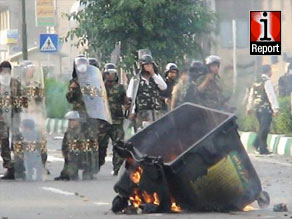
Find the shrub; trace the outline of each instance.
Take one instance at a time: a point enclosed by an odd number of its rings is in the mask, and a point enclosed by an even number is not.
[[[63,119],[66,112],[70,111],[71,107],[68,103],[65,96],[67,91],[68,85],[67,83],[60,81],[59,81],[54,78],[47,78],[45,81],[45,93],[46,101],[45,99],[47,117],[50,118],[58,118]]]

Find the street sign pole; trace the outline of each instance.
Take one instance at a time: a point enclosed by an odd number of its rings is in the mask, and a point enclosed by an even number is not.
[[[48,71],[49,76],[51,72],[50,71],[50,55],[51,54],[47,53],[47,63],[48,69],[47,68]],[[48,26],[45,28],[47,29],[47,33],[50,34],[50,27]]]

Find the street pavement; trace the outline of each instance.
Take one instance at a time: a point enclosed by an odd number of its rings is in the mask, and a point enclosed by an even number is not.
[[[63,166],[63,161],[60,149],[61,147],[61,138],[48,137],[49,158],[47,166],[51,173],[45,181],[39,182],[9,181],[0,181],[0,219],[49,219],[53,218],[58,219],[77,219],[115,218],[119,219],[132,218],[150,219],[155,218],[171,219],[178,218],[187,219],[192,218],[213,219],[246,218],[244,219],[267,218],[273,218],[278,219],[285,218],[289,219],[292,218],[292,157],[287,157],[275,155],[272,156],[250,155],[252,162],[262,182],[262,188],[270,194],[271,202],[270,206],[266,209],[260,210],[256,202],[251,204],[255,209],[248,212],[210,213],[191,213],[169,214],[133,215],[115,215],[110,211],[112,198],[116,197],[112,187],[118,178],[111,175],[112,166],[111,161],[111,149],[109,147],[107,161],[97,176],[97,180],[87,181],[54,181],[53,178],[58,176]],[[273,204],[283,203],[287,204],[289,212],[273,212]],[[0,160],[0,174],[5,173]]]

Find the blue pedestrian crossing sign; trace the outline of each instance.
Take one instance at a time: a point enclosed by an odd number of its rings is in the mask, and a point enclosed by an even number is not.
[[[58,50],[58,34],[40,34],[40,51],[43,52],[57,52]]]

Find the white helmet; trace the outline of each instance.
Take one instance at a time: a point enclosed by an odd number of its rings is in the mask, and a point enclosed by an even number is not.
[[[174,63],[169,63],[166,65],[165,72],[168,72],[172,70],[177,70],[178,72],[178,68],[176,64]]]
[[[80,119],[79,112],[77,111],[70,111],[65,114],[65,118],[68,120],[79,120]]]
[[[209,65],[214,63],[218,63],[220,66],[220,57],[215,55],[212,55],[208,56],[205,60],[206,65]]]

